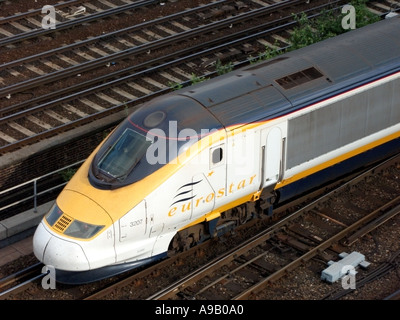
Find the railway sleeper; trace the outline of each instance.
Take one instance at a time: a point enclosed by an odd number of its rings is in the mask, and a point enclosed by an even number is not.
[[[265,259],[258,259],[252,263],[252,266],[257,268],[260,272],[264,272],[264,274],[265,276],[273,273],[277,271],[279,268],[275,265],[269,262]]]
[[[290,231],[300,236],[310,240],[314,243],[320,244],[323,240],[323,239],[318,236],[313,234],[308,230],[304,228],[301,224],[295,223],[297,224],[290,225],[288,228]]]

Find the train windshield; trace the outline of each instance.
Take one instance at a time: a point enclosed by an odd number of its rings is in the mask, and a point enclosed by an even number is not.
[[[154,173],[167,164],[177,164],[176,158],[181,155],[190,156],[187,152],[189,147],[204,137],[212,133],[214,129],[219,130],[223,128],[220,122],[198,102],[193,99],[179,95],[171,94],[150,101],[146,104],[137,108],[123,121],[113,131],[100,147],[93,158],[88,174],[89,181],[92,186],[101,189],[115,189],[135,183]]]
[[[143,135],[129,128],[126,128],[117,141],[108,148],[101,157],[97,165],[98,169],[110,176],[121,181],[125,179],[136,165],[145,157],[147,149],[151,144],[151,140],[148,139]]]

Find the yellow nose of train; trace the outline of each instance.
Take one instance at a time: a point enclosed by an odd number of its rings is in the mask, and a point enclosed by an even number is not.
[[[92,269],[105,264],[104,257],[114,257],[114,246],[112,233],[112,229],[105,230],[106,227],[112,225],[112,220],[106,211],[94,201],[81,193],[70,190],[64,190],[36,231],[34,237],[34,253],[45,264],[63,270],[67,265],[69,270],[74,270],[78,271]],[[97,246],[97,250],[90,245],[90,240],[97,236],[103,245]],[[114,263],[115,259],[109,259],[108,263]],[[84,221],[80,219],[80,216],[84,216]],[[110,254],[105,255],[104,253],[109,251]]]

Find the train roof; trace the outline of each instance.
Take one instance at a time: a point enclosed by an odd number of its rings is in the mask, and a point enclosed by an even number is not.
[[[233,128],[246,123],[269,119],[289,113],[322,99],[332,96],[384,76],[400,70],[400,16],[369,25],[326,40],[279,56],[267,61],[258,64],[245,67],[238,70],[177,92],[177,94],[190,98],[196,101],[209,111],[226,128]]]

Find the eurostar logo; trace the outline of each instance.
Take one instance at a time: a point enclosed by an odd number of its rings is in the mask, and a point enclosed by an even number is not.
[[[177,192],[182,191],[173,198],[175,199],[182,196],[183,198],[177,200],[170,205],[170,207],[178,203],[187,201],[192,199],[197,196],[195,195],[188,197],[187,198],[187,194],[191,193],[193,189],[192,187],[202,181],[202,179],[191,183],[186,184],[180,187],[177,191]]]
[[[193,190],[193,186],[197,185],[203,181],[203,179],[186,184],[177,189],[177,193],[173,199],[177,199],[170,205],[170,209],[168,213],[168,217],[172,217],[178,212],[184,213],[187,212],[191,212],[192,209],[199,207],[201,203],[209,203],[219,198],[233,194],[234,192],[245,188],[253,184],[257,175],[254,175],[246,179],[243,179],[237,182],[231,182],[227,188],[223,187],[219,188],[216,192],[212,192],[206,195],[201,196],[196,194],[190,194]]]

